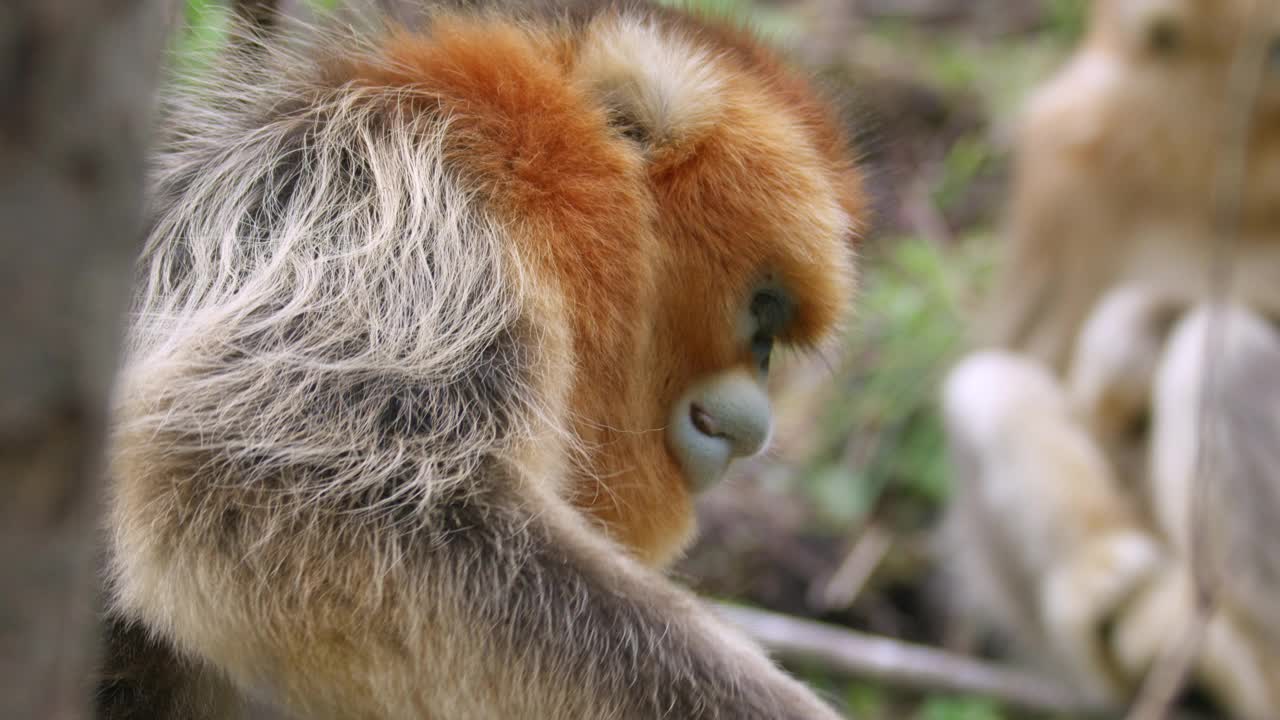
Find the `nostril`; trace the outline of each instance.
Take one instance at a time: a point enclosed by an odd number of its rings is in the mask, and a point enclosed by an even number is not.
[[[669,448],[692,486],[698,489],[706,488],[721,477],[732,460],[753,455],[762,448],[768,437],[770,413],[768,398],[754,373],[744,369],[721,374],[695,386],[672,407],[671,421],[666,429]]]
[[[701,433],[710,437],[724,437],[715,418],[700,405],[696,403],[692,403],[690,410],[690,419],[695,428]]]

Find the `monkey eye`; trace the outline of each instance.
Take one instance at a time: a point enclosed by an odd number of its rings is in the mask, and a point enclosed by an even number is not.
[[[1176,53],[1182,45],[1182,36],[1181,31],[1176,22],[1168,18],[1162,18],[1153,22],[1149,27],[1147,33],[1147,44],[1157,55],[1166,56]]]
[[[770,360],[776,336],[781,332],[785,325],[789,314],[788,304],[778,293],[768,290],[763,290],[756,293],[751,300],[750,311],[755,326],[751,338],[751,351],[759,368],[766,373],[769,369]]]
[[[787,319],[789,312],[788,304],[784,298],[774,290],[762,290],[755,293],[751,301],[750,311],[758,329],[772,335],[780,332]]]

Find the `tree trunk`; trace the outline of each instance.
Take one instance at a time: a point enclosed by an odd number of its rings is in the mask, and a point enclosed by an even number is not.
[[[116,367],[133,260],[141,235],[145,144],[148,137],[164,26],[163,0],[8,0],[0,5],[0,718],[65,720],[88,717],[89,670],[96,656],[96,563],[103,438],[109,391]]]

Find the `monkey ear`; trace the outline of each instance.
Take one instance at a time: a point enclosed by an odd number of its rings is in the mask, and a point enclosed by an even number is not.
[[[679,36],[675,29],[662,27],[654,21],[622,17],[608,17],[595,22],[580,48],[574,72],[577,78],[605,107],[611,124],[623,136],[650,150],[686,142],[700,135],[713,125],[723,105],[723,87],[712,55]]]

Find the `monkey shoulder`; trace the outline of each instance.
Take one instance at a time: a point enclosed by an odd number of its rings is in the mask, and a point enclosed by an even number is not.
[[[385,94],[332,90],[320,60],[288,77],[263,77],[285,59],[267,57],[261,71],[244,66],[241,81],[175,89],[167,115],[171,132],[155,163],[149,232],[141,261],[118,424],[125,456],[163,456],[165,462],[199,469],[202,484],[257,490],[283,487],[305,505],[333,493],[362,506],[423,499],[436,488],[487,475],[476,468],[505,453],[539,410],[537,326],[527,311],[503,227],[487,213],[444,150],[447,122],[429,114],[403,114],[384,106]],[[149,473],[122,472],[134,482]]]

